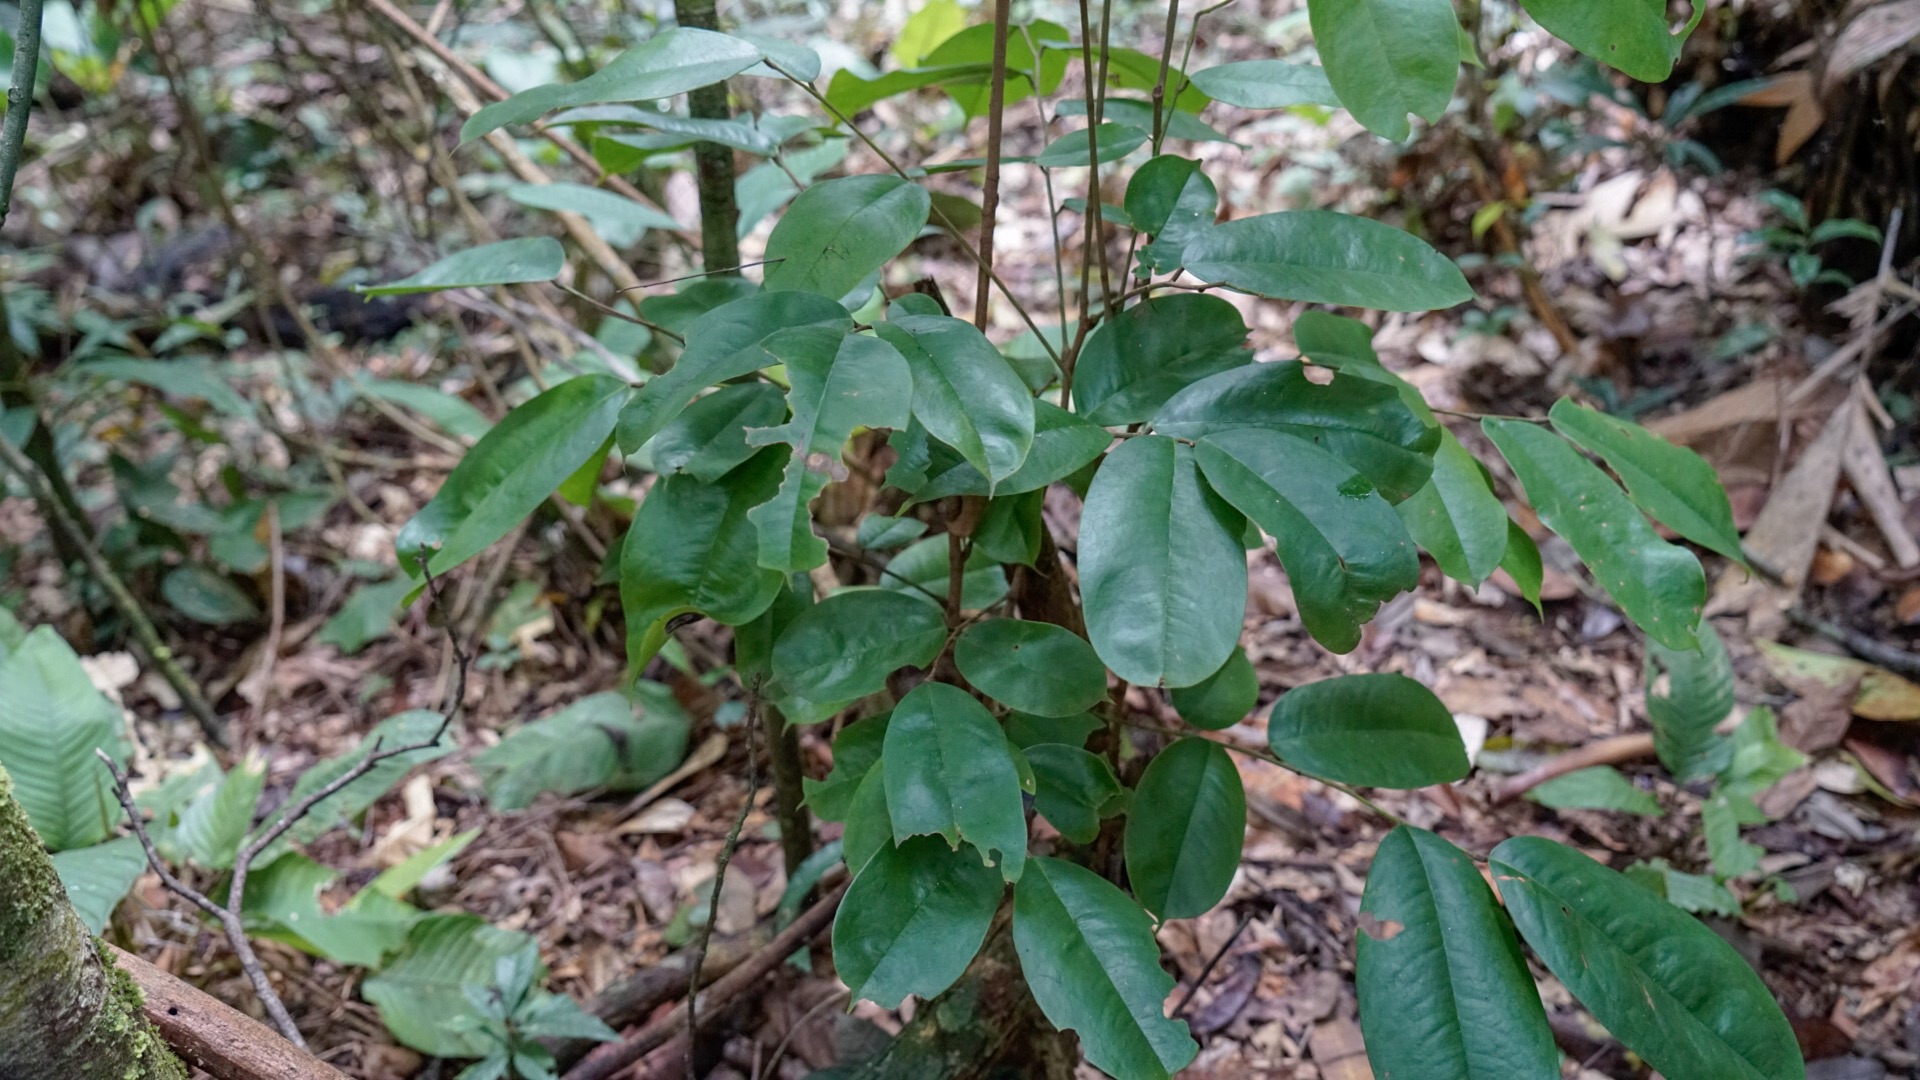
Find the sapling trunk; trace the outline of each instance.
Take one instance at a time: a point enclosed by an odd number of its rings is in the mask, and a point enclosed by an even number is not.
[[[736,167],[732,149],[717,143],[703,141],[694,145],[696,177],[701,216],[703,268],[710,273],[731,270],[740,264],[737,236],[738,210],[735,193]],[[692,90],[688,95],[688,115],[698,119],[725,120],[732,117],[725,80]],[[715,0],[675,0],[675,18],[680,26],[709,30],[718,30]]]

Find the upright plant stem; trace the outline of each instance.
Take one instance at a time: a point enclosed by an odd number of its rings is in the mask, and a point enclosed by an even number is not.
[[[1157,157],[1161,152],[1168,122],[1165,111],[1166,92],[1179,11],[1179,0],[1168,0],[1168,8],[1165,26],[1163,48],[1157,80],[1151,95],[1153,107],[1152,153]]]
[[[813,851],[811,814],[804,804],[804,769],[800,756],[797,733],[780,710],[769,704],[761,708],[762,734],[767,744],[776,818],[780,832],[785,869],[790,879]]]
[[[10,207],[15,178],[24,153],[24,145],[37,69],[41,38],[43,0],[20,0],[18,7],[19,14],[4,123],[0,128],[0,227],[4,226]]]
[[[999,198],[1008,42],[1011,0],[996,0],[988,124],[987,155],[978,246],[982,258],[977,273],[974,319],[976,327],[984,332],[989,322],[989,306],[996,217]]]
[[[1100,186],[1099,149],[1097,132],[1104,103],[1104,73],[1105,69],[1104,14],[1100,64],[1096,66],[1088,0],[1080,0],[1079,7],[1081,27],[1088,142],[1089,174],[1086,199],[1087,229],[1082,270],[1082,329],[1091,326],[1092,306],[1089,276],[1092,265],[1098,264],[1103,302],[1110,307],[1112,300],[1110,272],[1106,262],[1102,199]]]
[[[735,192],[736,166],[732,149],[716,143],[702,141],[694,146],[697,188],[701,215],[703,268],[709,272],[730,271],[740,263],[737,235],[738,209]],[[726,80],[693,90],[688,94],[689,115],[698,119],[726,120],[731,118]],[[675,15],[678,25],[705,30],[718,30],[715,0],[675,0]]]

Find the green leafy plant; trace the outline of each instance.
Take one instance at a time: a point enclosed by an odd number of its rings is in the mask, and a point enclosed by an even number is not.
[[[1856,283],[1847,274],[1825,265],[1823,257],[1814,249],[1835,240],[1850,238],[1878,244],[1882,241],[1881,231],[1871,224],[1851,218],[1833,218],[1812,224],[1803,200],[1776,189],[1761,192],[1761,199],[1772,213],[1776,223],[1742,235],[1742,241],[1757,247],[1759,256],[1784,263],[1795,286],[1804,289],[1817,284],[1830,284],[1849,289]]]
[[[1425,312],[1474,298],[1462,271],[1421,239],[1377,221],[1316,209],[1220,218],[1219,186],[1166,143],[1206,136],[1197,116],[1215,98],[1250,107],[1340,106],[1390,140],[1447,109],[1463,47],[1446,0],[1312,0],[1321,67],[1265,60],[1187,74],[1171,45],[1157,58],[1045,22],[961,28],[948,10],[916,21],[895,69],[870,78],[843,69],[820,91],[817,60],[794,46],[683,28],[659,35],[578,82],[530,89],[469,119],[465,137],[542,118],[586,130],[597,149],[623,126],[678,125],[642,104],[737,74],[785,76],[825,110],[807,138],[862,141],[889,170],[799,183],[769,239],[760,282],[723,276],[640,301],[659,373],[637,386],[614,374],[586,373],[544,390],[482,435],[398,541],[403,563],[444,573],[506,535],[570,478],[596,476],[611,447],[654,474],[617,557],[629,660],[636,675],[690,615],[734,627],[737,670],[756,707],[802,725],[849,713],[829,777],[804,784],[814,812],[845,825],[842,855],[853,876],[833,929],[839,971],[856,993],[887,1005],[954,986],[1010,903],[1012,946],[1038,1008],[1100,1068],[1123,1079],[1169,1077],[1197,1053],[1183,1021],[1167,1018],[1155,923],[1204,913],[1223,898],[1240,855],[1246,798],[1229,754],[1244,751],[1349,791],[1447,784],[1471,769],[1457,724],[1430,690],[1401,674],[1352,674],[1288,690],[1271,709],[1264,751],[1208,735],[1247,716],[1259,691],[1241,646],[1249,546],[1273,543],[1307,633],[1333,652],[1351,652],[1380,606],[1418,583],[1419,551],[1471,586],[1503,566],[1537,604],[1541,556],[1504,510],[1491,474],[1377,356],[1365,322],[1315,310],[1294,321],[1299,360],[1254,364],[1240,312],[1215,292],[1342,307]],[[1553,1074],[1557,1057],[1521,942],[1633,1050],[1669,1076],[1802,1077],[1792,1031],[1756,976],[1713,932],[1633,880],[1546,839],[1510,839],[1481,859],[1402,823],[1383,842],[1368,883],[1358,969],[1362,1026],[1383,1075],[1445,1078]],[[1704,461],[1634,425],[1563,400],[1546,419],[1485,418],[1482,427],[1527,499],[1670,664],[1714,664],[1701,562],[1653,524],[1736,561],[1741,554],[1727,499]],[[988,155],[939,169],[1019,167],[1087,181],[1079,202],[1049,207],[1084,235],[1082,288],[1056,287],[1051,326],[992,269],[991,212],[979,207],[980,247],[956,196],[864,135],[858,114],[890,96],[934,90],[974,117],[1057,92],[1077,64],[1087,91],[1064,115],[1086,118],[1028,159]],[[1659,5],[1530,2],[1525,7],[1575,47],[1640,78],[1665,79],[1681,42]],[[939,296],[880,290],[888,269],[927,230],[944,230],[981,266],[972,322],[952,316]],[[464,252],[394,287],[437,287],[557,276],[552,250],[511,241]],[[1678,705],[1659,730],[1676,773],[1721,769],[1712,726]],[[1190,731],[1167,733],[1127,711],[1125,686],[1167,691]],[[991,303],[1011,306],[1031,333],[1003,350],[982,331]],[[1039,494],[1051,488],[1081,499],[1077,533],[1057,536]],[[852,530],[814,503],[835,482],[863,507]],[[781,145],[700,128],[702,135],[785,164]],[[515,1061],[504,998],[500,1038],[489,1062]],[[1026,797],[1060,837],[1036,840]],[[846,584],[814,594],[822,567]]]
[[[493,1047],[486,1057],[462,1070],[458,1080],[552,1080],[557,1074],[553,1054],[537,1040],[544,1038],[571,1038],[612,1041],[619,1037],[606,1023],[584,1011],[569,997],[537,991],[534,983],[540,967],[536,942],[529,941],[519,950],[495,960],[492,984],[462,986],[474,1014],[464,1019]]]

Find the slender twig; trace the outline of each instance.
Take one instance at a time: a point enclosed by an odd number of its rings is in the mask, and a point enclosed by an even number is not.
[[[1164,33],[1163,47],[1157,80],[1151,94],[1153,109],[1152,153],[1156,156],[1160,155],[1170,118],[1165,113],[1166,88],[1177,29],[1179,10],[1179,0],[1169,0]]]
[[[1110,308],[1114,301],[1109,271],[1106,260],[1102,195],[1100,185],[1099,152],[1097,131],[1104,105],[1104,85],[1094,59],[1094,48],[1088,0],[1080,0],[1079,5],[1082,40],[1083,87],[1088,124],[1087,129],[1089,172],[1086,202],[1086,230],[1084,236],[1081,282],[1082,300],[1082,327],[1088,326],[1092,309],[1090,273],[1095,263],[1099,265],[1103,304]],[[1106,50],[1104,38],[1100,47],[1103,61]]]
[[[777,1075],[778,1067],[788,1047],[795,1036],[804,1026],[818,1015],[848,997],[852,991],[843,987],[820,1001],[797,1019],[774,1047],[766,1066],[762,1071],[762,1075],[771,1077]]]
[[[1870,636],[1848,627],[1817,617],[1799,607],[1792,607],[1786,613],[1791,622],[1841,645],[1861,659],[1905,676],[1920,676],[1920,655],[1897,647],[1885,644]]]
[[[555,281],[556,286],[571,295],[587,303],[608,316],[647,328],[651,332],[666,337],[681,345],[685,346],[685,337],[665,327],[637,315],[622,311],[570,286]]]
[[[996,219],[1000,192],[1005,90],[1011,0],[995,0],[993,45],[988,122],[987,149],[978,246],[981,257],[976,283],[974,320],[976,328],[985,331],[989,322],[990,286],[994,256]]]
[[[1253,913],[1249,911],[1243,913],[1235,929],[1212,955],[1195,979],[1190,984],[1172,1013],[1175,1020],[1183,1017],[1186,1009],[1197,992],[1206,982],[1210,975],[1252,921]]]
[[[784,257],[777,257],[695,272],[674,277],[646,282],[619,291],[625,292],[651,288],[696,279],[725,274],[733,274],[740,270],[757,266],[778,264],[784,261]]]
[[[701,929],[689,973],[689,986],[686,1006],[687,1068],[688,1080],[698,1080],[696,1061],[700,975],[717,918],[727,869],[740,841],[742,831],[757,794],[759,780],[756,759],[756,735],[760,722],[761,697],[757,685],[749,689],[749,713],[745,725],[747,736],[747,792],[717,859],[705,925]]]
[[[4,226],[10,207],[15,178],[22,160],[40,49],[43,0],[20,0],[11,73],[4,124],[0,126],[0,226]]]

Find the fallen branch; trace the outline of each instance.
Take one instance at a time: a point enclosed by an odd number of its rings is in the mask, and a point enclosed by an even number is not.
[[[1496,803],[1511,801],[1537,786],[1555,778],[1589,767],[1617,764],[1638,759],[1654,752],[1653,736],[1648,732],[1599,740],[1561,754],[1499,783],[1495,788],[1493,798]]]
[[[687,995],[694,952],[689,948],[673,953],[596,995],[587,1005],[589,1011],[616,1030],[645,1021],[659,1006]],[[712,941],[702,968],[703,976],[717,980],[754,956],[773,937],[771,927],[764,926],[746,934],[719,936]],[[569,1068],[599,1044],[594,1039],[542,1039],[562,1070]]]
[[[142,959],[108,944],[114,964],[131,978],[144,996],[143,1012],[172,1050],[189,1064],[217,1080],[346,1080],[344,1075],[327,1064],[295,1048],[259,1022]]]

